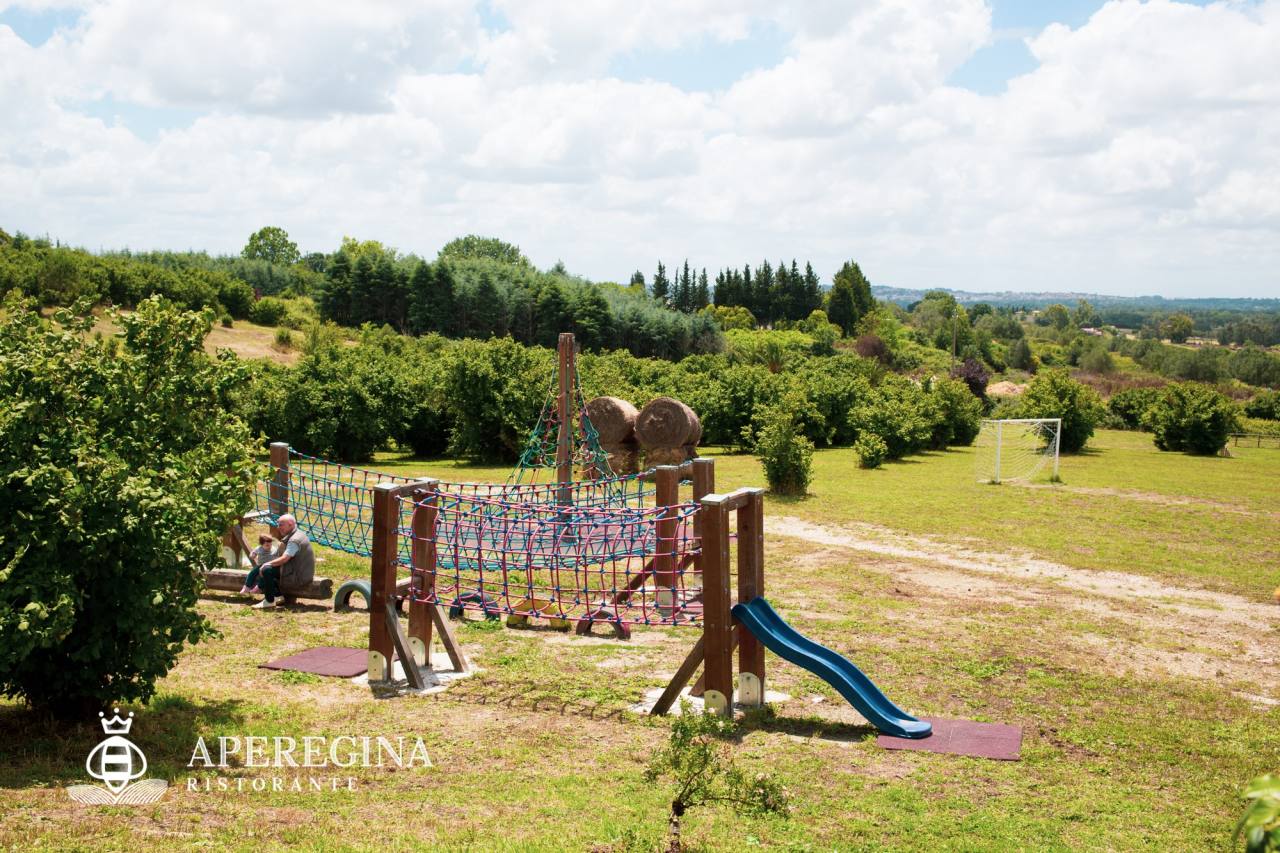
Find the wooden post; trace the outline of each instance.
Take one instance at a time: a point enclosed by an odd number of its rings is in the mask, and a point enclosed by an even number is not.
[[[430,653],[432,637],[432,620],[429,608],[435,606],[419,599],[432,597],[436,582],[436,545],[434,541],[438,508],[437,497],[438,481],[433,479],[424,481],[410,492],[415,503],[411,521],[412,541],[412,565],[417,573],[421,589],[409,602],[409,618],[408,641],[416,660],[423,666],[430,666]]]
[[[573,333],[560,333],[558,341],[558,383],[557,412],[559,428],[557,440],[556,466],[558,487],[557,496],[557,505],[566,506],[570,504],[572,499],[571,490],[573,454],[572,441],[573,426],[569,420],[572,413],[571,400],[571,386],[574,380],[575,339]]]
[[[745,603],[764,594],[764,546],[763,519],[764,489],[750,489],[745,504],[737,511],[738,551],[738,603]],[[765,681],[765,649],[758,639],[741,624],[736,627],[739,658],[739,702],[745,706],[760,706],[764,703]]]
[[[700,502],[702,498],[715,491],[714,459],[701,457],[691,460],[690,464],[692,472],[692,494],[695,502]],[[701,536],[701,514],[697,513],[694,518],[694,536]]]
[[[676,603],[676,539],[678,522],[676,506],[679,502],[679,475],[677,466],[658,466],[655,473],[655,506],[662,512],[655,523],[656,551],[653,559],[655,592],[654,599],[659,612],[666,616],[674,610]]]
[[[398,507],[395,499],[400,487],[393,483],[379,483],[374,487],[373,502],[373,533],[371,553],[371,600],[369,604],[370,623],[369,632],[368,675],[369,681],[386,681],[392,678],[393,645],[387,620],[387,603],[392,602],[391,612],[394,616],[394,600],[396,581]]]
[[[728,716],[732,714],[733,680],[732,639],[732,622],[730,602],[729,535],[725,496],[714,494],[702,498],[700,511],[703,515],[702,565],[705,666],[705,683],[704,702],[706,709]]]
[[[267,508],[273,517],[278,517],[289,512],[290,496],[289,445],[284,442],[272,442],[270,446],[270,466],[272,470],[272,474],[268,487],[268,504]]]

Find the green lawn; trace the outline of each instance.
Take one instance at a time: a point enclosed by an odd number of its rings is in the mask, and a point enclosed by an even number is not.
[[[738,818],[723,809],[691,813],[685,839],[700,849],[1179,850],[1228,849],[1246,779],[1280,767],[1280,696],[1275,668],[1280,611],[1262,603],[1276,583],[1280,450],[1241,450],[1234,459],[1200,459],[1154,452],[1148,436],[1106,432],[1091,453],[1063,459],[1061,487],[978,486],[970,450],[933,454],[862,472],[848,449],[818,452],[813,496],[801,501],[770,498],[765,511],[839,529],[860,524],[994,552],[1026,551],[1077,569],[1108,569],[1168,579],[1170,600],[1198,585],[1240,595],[1265,618],[1230,622],[1231,613],[1183,612],[1176,603],[1096,596],[1046,580],[1006,578],[781,536],[768,540],[768,597],[799,630],[849,655],[898,703],[919,714],[1015,723],[1024,728],[1023,761],[1008,763],[878,749],[869,730],[824,682],[770,656],[769,687],[792,697],[744,723],[738,758],[749,769],[777,773],[795,797],[791,818]],[[631,642],[468,623],[457,630],[481,672],[436,696],[374,700],[367,689],[341,680],[290,677],[257,668],[266,659],[318,645],[364,646],[368,615],[310,607],[280,612],[251,611],[235,596],[211,595],[200,605],[224,636],[186,652],[150,707],[139,709],[135,740],[151,758],[151,772],[176,786],[160,804],[139,808],[82,807],[68,801],[60,786],[84,782],[83,757],[101,737],[95,726],[68,728],[34,718],[14,704],[0,705],[0,845],[10,849],[279,848],[583,850],[652,849],[662,842],[669,791],[641,778],[647,759],[665,738],[667,723],[627,711],[646,689],[662,686],[697,637],[690,629],[639,629]],[[424,736],[435,766],[421,771],[355,770],[356,791],[318,794],[187,791],[187,763],[196,735],[342,735]],[[374,466],[397,473],[456,479],[505,479],[506,469],[379,458]],[[723,456],[716,462],[721,489],[761,482],[751,457]],[[328,553],[321,572],[339,577],[368,575],[363,561]],[[263,771],[240,768],[228,775],[250,778]]]

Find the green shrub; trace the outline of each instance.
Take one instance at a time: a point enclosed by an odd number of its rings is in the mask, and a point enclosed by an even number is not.
[[[1226,444],[1229,434],[1238,429],[1239,411],[1237,405],[1210,386],[1189,382],[1173,384],[1165,388],[1159,399],[1146,413],[1144,421],[1153,433],[1156,447],[1166,451],[1179,451],[1205,455],[1216,453]]]
[[[218,292],[218,301],[230,316],[235,319],[248,319],[254,307],[254,290],[246,283],[238,279],[228,277],[220,284]]]
[[[1065,369],[1050,369],[1042,372],[1032,381],[1016,403],[1014,417],[1029,418],[1062,418],[1060,451],[1070,453],[1081,450],[1105,416],[1106,410],[1097,392],[1091,388],[1070,378]]]
[[[288,303],[276,297],[268,296],[257,301],[253,306],[250,313],[250,319],[256,324],[266,326],[279,326],[288,314]]]
[[[1161,389],[1149,387],[1127,388],[1117,392],[1107,401],[1107,408],[1113,416],[1113,421],[1118,428],[1135,430],[1144,428],[1143,421],[1145,414],[1161,395]]]
[[[1245,788],[1243,795],[1249,804],[1236,830],[1234,841],[1244,840],[1246,853],[1275,853],[1280,850],[1280,776],[1269,774],[1254,778]]]
[[[933,435],[933,414],[920,388],[911,381],[893,374],[887,374],[865,401],[851,409],[849,418],[859,437],[868,432],[879,436],[886,445],[888,458],[896,459],[928,447]]]
[[[812,461],[813,443],[800,434],[792,409],[784,404],[778,406],[765,408],[758,413],[755,435],[754,453],[761,461],[770,490],[780,494],[802,495],[806,493],[812,478]]]
[[[202,347],[214,315],[184,313],[158,300],[145,300],[134,314],[117,318],[123,332],[104,340],[86,335],[93,318],[58,314],[56,328],[13,298],[0,313],[0,397],[6,401],[0,424],[0,692],[64,716],[76,717],[121,701],[146,701],[185,647],[214,633],[196,608],[206,570],[220,565],[220,538],[230,522],[250,508],[257,467],[252,461],[249,431],[230,410],[230,397],[245,378],[234,359],[208,357]]]
[[[963,381],[952,379],[940,379],[930,383],[927,396],[931,426],[930,446],[937,450],[950,446],[967,446],[972,444],[980,432],[984,408],[981,400],[973,394],[969,385]]]
[[[523,449],[548,393],[547,379],[553,368],[552,354],[545,349],[524,347],[508,337],[484,341],[467,340],[458,342],[444,351],[443,393],[454,418],[449,451],[470,458],[515,460]]]
[[[284,327],[280,327],[276,329],[274,336],[274,344],[276,348],[285,351],[291,350],[294,344],[293,337],[290,329]]]
[[[852,447],[859,459],[860,468],[868,469],[879,468],[885,460],[887,453],[887,447],[884,441],[876,434],[868,432],[859,437]]]
[[[1264,390],[1245,404],[1244,409],[1245,415],[1252,418],[1280,421],[1280,391],[1270,390]]]

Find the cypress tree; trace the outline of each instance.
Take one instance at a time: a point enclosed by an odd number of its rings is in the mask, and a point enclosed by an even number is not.
[[[668,279],[665,266],[660,261],[657,266],[657,270],[654,277],[651,294],[658,303],[665,306],[667,304],[670,293],[670,283]]]

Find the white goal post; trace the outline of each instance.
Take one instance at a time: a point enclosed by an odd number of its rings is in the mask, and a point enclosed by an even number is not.
[[[1061,428],[1061,418],[1047,419],[985,419],[975,445],[976,472],[978,482],[996,484],[1003,482],[1030,480],[1051,464],[1051,480],[1058,481]]]

